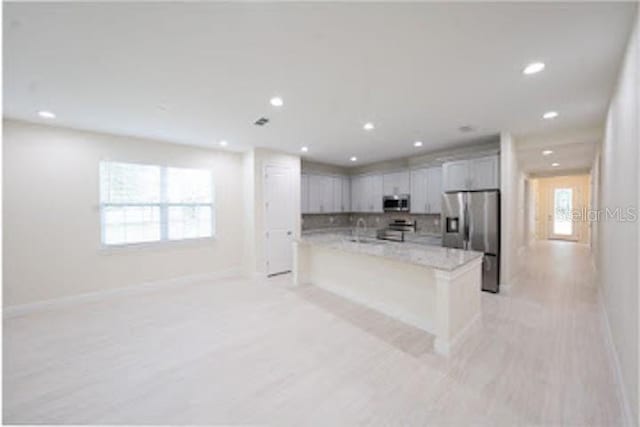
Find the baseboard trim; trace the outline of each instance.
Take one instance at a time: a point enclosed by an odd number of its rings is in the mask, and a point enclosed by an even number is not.
[[[629,400],[624,382],[620,361],[616,348],[613,341],[613,337],[608,317],[604,303],[602,291],[600,287],[598,287],[597,298],[604,329],[605,329],[605,336],[607,351],[608,355],[614,366],[615,376],[616,383],[617,383],[624,415],[623,425],[631,427],[637,426],[636,420],[634,420],[633,413],[631,409]]]
[[[30,303],[8,306],[3,308],[3,319],[8,319],[50,309],[66,307],[82,303],[93,302],[112,297],[137,294],[168,287],[178,286],[182,286],[203,281],[216,280],[237,277],[242,277],[242,268],[233,268],[215,272],[184,276],[169,279],[153,281],[105,290],[84,293]]]
[[[444,341],[438,337],[434,340],[434,348],[440,354],[449,356],[457,352],[466,340],[476,331],[481,328],[481,323],[482,313],[480,312],[475,315],[471,321],[448,342]]]

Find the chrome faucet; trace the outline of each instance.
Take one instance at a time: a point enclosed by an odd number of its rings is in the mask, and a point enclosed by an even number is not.
[[[356,238],[358,241],[359,243],[360,239],[360,235],[359,231],[360,225],[362,222],[364,232],[366,233],[367,228],[366,221],[363,219],[365,218],[359,217],[356,224]]]

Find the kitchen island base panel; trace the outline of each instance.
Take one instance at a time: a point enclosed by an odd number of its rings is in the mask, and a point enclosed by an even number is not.
[[[435,335],[435,351],[446,356],[460,343],[480,316],[481,257],[453,271],[444,271],[387,258],[355,253],[296,241],[294,245],[294,283],[299,284],[310,284],[327,290],[335,294],[383,313],[391,317]]]

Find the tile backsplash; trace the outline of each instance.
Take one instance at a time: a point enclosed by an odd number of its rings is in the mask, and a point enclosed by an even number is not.
[[[347,213],[341,213],[337,214],[302,214],[302,231],[329,228],[335,228],[350,227],[350,218],[351,214]]]
[[[385,227],[391,222],[396,219],[400,219],[412,221],[416,220],[418,233],[441,234],[440,214],[418,214],[396,213],[345,213],[343,214],[302,214],[302,231],[329,228],[354,227],[359,218],[363,218],[369,228],[381,228]]]

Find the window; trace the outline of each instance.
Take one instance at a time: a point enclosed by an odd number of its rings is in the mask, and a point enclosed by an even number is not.
[[[100,162],[100,182],[102,243],[106,245],[118,245],[136,243],[209,237],[214,236],[213,186],[211,174],[208,170],[191,169],[113,162]]]

